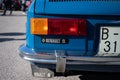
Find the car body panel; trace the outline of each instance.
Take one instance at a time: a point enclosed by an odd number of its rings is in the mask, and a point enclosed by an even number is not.
[[[108,1],[104,0],[86,0],[88,1],[84,0],[68,0],[70,1],[64,0],[65,1],[59,0],[61,1],[55,0],[50,1],[52,0],[36,0],[35,11],[35,13],[40,14],[38,13],[43,14],[70,14],[74,15],[72,14],[79,15],[119,15],[120,13],[120,9],[119,11],[120,5],[119,6],[120,2],[119,0],[106,0]],[[44,8],[39,8],[42,7]]]
[[[102,55],[98,55],[101,41],[100,40],[101,28],[105,26],[110,27],[120,27],[120,1],[118,0],[107,0],[109,1],[99,0],[95,1],[93,0],[89,0],[85,1],[81,0],[69,0],[68,2],[65,0],[33,0],[33,1],[28,11],[26,29],[26,44],[20,47],[21,54],[19,55],[23,56],[21,57],[32,62],[36,62],[42,64],[52,64],[56,65],[56,66],[56,70],[60,69],[57,66],[57,65],[61,64],[60,65],[65,68],[66,67],[67,69],[67,65],[69,65],[69,69],[75,69],[82,65],[90,65],[94,66],[95,65],[100,66],[97,70],[99,71],[104,69],[104,66],[105,65],[109,66],[114,65],[120,65],[119,62],[120,55],[116,55],[112,54],[107,56]],[[31,26],[30,19],[33,18],[48,18],[57,19],[86,19],[86,24],[87,32],[86,36],[70,36],[60,35],[62,36],[56,35],[39,35],[31,34]],[[66,44],[44,43],[43,44],[42,40],[43,38],[60,39],[67,39],[70,41]],[[109,44],[105,47],[109,48]],[[65,70],[66,69],[61,70],[64,72]],[[110,71],[113,71],[113,69],[110,69]],[[61,63],[59,62],[63,61],[63,63]],[[102,65],[103,67],[103,68],[100,68]],[[89,70],[89,67],[86,69]],[[52,1],[57,1],[55,2]],[[61,1],[66,1],[64,2]],[[71,64],[71,68],[70,66]]]

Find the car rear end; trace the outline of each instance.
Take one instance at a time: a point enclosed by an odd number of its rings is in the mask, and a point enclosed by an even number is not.
[[[56,72],[63,73],[67,70],[79,70],[100,71],[110,71],[119,72],[120,70],[120,48],[119,50],[120,42],[120,1],[118,0],[34,0],[31,5],[28,11],[26,30],[26,44],[21,46],[20,49],[21,54],[20,52],[21,57],[33,63],[36,63],[41,65],[42,67],[51,69],[55,69]]]

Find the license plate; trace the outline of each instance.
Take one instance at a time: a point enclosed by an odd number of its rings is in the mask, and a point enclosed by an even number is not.
[[[102,26],[100,29],[100,38],[99,51],[97,55],[102,56],[120,56],[120,25],[119,27],[117,26]]]
[[[42,38],[41,41],[43,43],[56,44],[68,44],[69,40],[68,39],[64,39],[54,38]]]

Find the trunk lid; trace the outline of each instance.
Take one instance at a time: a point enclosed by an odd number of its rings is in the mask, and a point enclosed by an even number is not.
[[[40,14],[70,14],[75,15],[73,14],[78,15],[120,15],[120,0],[36,0],[35,11],[35,13]]]

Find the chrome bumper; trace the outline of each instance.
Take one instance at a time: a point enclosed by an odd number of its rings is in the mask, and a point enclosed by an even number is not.
[[[65,51],[61,50],[54,50],[54,54],[52,50],[50,53],[50,50],[49,50],[45,52],[38,52],[33,49],[28,48],[24,45],[23,45],[19,48],[20,52],[20,56],[24,59],[32,62],[42,63],[49,64],[56,64],[56,72],[65,72],[66,68],[66,65],[120,65],[120,57],[102,57],[98,56],[100,57],[96,56],[92,57],[86,56],[88,57],[84,56],[86,57],[80,56],[67,56],[65,55]]]

